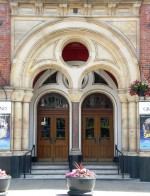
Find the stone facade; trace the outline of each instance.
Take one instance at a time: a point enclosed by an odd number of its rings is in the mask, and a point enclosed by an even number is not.
[[[114,118],[113,126],[114,130],[114,142],[125,155],[126,171],[131,174],[131,177],[140,178],[143,180],[149,180],[149,176],[139,172],[139,168],[140,160],[144,159],[150,155],[150,151],[140,151],[139,138],[138,96],[129,96],[129,85],[133,80],[149,77],[150,58],[149,56],[150,48],[149,35],[150,27],[149,23],[150,15],[150,2],[148,1],[102,1],[92,0],[88,2],[83,0],[77,1],[52,1],[42,0],[38,2],[27,0],[10,0],[10,5],[5,1],[0,1],[1,16],[2,22],[0,33],[4,44],[0,44],[1,53],[0,64],[3,73],[0,78],[1,83],[0,96],[0,100],[9,99],[12,104],[11,147],[9,152],[0,152],[4,158],[12,156],[13,162],[21,164],[22,160],[22,155],[35,145],[37,150],[37,118],[36,120],[38,100],[46,93],[57,92],[64,96],[67,100],[70,106],[69,143],[69,156],[82,156],[81,141],[81,106],[87,95],[97,92],[101,92],[111,98],[113,104]],[[62,59],[62,52],[64,47],[70,42],[79,42],[85,45],[89,52],[89,56],[88,61],[82,64],[78,62],[73,66]],[[47,86],[42,85],[45,79],[49,77],[49,74],[58,71],[58,84]],[[92,72],[96,72],[107,81],[108,86],[102,85],[97,86],[92,83],[93,79]],[[82,89],[82,81],[88,76],[89,79],[86,86]],[[68,86],[66,87],[62,79],[64,76],[68,81]],[[111,73],[117,82],[118,86],[116,86],[114,81],[107,72]],[[41,78],[35,81],[35,78],[45,71]],[[135,166],[136,161],[138,165],[134,172],[130,172]],[[13,177],[19,176],[21,171],[17,171]],[[11,73],[10,70],[10,57],[11,59]],[[72,113],[74,107],[76,112]],[[2,17],[2,15],[7,15],[7,17]],[[76,136],[76,140],[71,139]],[[77,118],[75,122],[72,119]]]

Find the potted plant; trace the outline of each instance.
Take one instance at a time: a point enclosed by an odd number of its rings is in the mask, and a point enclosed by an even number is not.
[[[6,172],[4,170],[0,169],[0,193],[6,193],[6,192],[8,189],[10,184],[11,176],[6,174]]]
[[[77,164],[75,161],[73,165],[77,168],[75,170],[74,168],[71,172],[67,172],[66,175],[67,186],[69,190],[68,193],[70,195],[81,195],[92,194],[92,192],[95,186],[96,178],[96,174],[88,169],[84,168],[83,169],[82,163]]]
[[[149,84],[147,80],[139,81],[140,80],[136,80],[132,82],[129,87],[130,91],[131,92],[129,92],[131,96],[135,95],[142,96],[149,96],[150,94],[150,88]]]

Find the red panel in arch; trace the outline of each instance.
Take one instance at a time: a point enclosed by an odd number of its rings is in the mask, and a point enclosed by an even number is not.
[[[62,52],[62,57],[64,61],[85,61],[85,62],[87,61],[89,57],[89,53],[87,48],[81,43],[77,42],[72,42],[65,46]]]

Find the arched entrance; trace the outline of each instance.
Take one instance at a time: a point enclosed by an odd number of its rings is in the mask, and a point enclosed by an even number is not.
[[[84,101],[82,105],[82,149],[83,157],[84,161],[98,161],[104,159],[113,159],[113,148],[114,144],[113,123],[113,106],[111,101],[106,95],[98,93],[96,93],[88,96]]]
[[[68,116],[69,112],[69,106],[67,101],[64,97],[59,94],[55,93],[51,93],[43,96],[40,100],[38,104],[37,113],[38,130],[37,131],[37,145],[38,143],[37,151],[37,155],[39,160],[41,159],[55,161],[66,161],[68,158],[68,137],[69,133],[68,128],[69,130],[68,122],[69,124]]]

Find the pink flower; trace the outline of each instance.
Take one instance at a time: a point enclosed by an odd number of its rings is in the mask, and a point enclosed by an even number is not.
[[[5,171],[1,169],[0,170],[0,179],[7,177],[7,175]]]
[[[81,163],[79,164],[75,163],[74,165],[78,168],[77,169],[73,169],[71,172],[67,172],[66,175],[66,177],[86,177],[84,178],[94,177],[92,178],[96,177],[96,174],[88,169],[84,168],[83,167]]]
[[[141,90],[143,93],[143,95],[148,96],[150,95],[150,89],[149,82],[146,80],[144,80],[140,81],[136,80],[132,82],[129,86],[130,92],[129,92],[131,96],[136,95],[137,95],[139,90]]]

